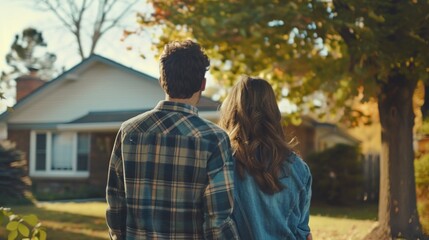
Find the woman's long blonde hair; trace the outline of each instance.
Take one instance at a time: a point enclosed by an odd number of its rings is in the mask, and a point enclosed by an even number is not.
[[[286,140],[281,121],[281,114],[278,107],[274,92],[270,84],[266,80],[245,76],[235,85],[221,106],[219,125],[227,131],[230,137],[236,163],[236,169],[240,178],[244,178],[246,170],[253,177],[262,191],[268,194],[273,194],[280,191],[285,187],[279,182],[279,174],[283,164],[288,158],[287,156],[292,152],[291,147]]]

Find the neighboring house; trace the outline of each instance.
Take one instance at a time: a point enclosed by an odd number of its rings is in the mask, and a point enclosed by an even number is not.
[[[164,99],[164,93],[155,78],[98,55],[93,55],[51,81],[45,83],[33,76],[24,76],[17,79],[17,101],[13,111],[5,112],[0,115],[0,130],[4,138],[16,143],[17,148],[25,153],[28,160],[28,167],[34,190],[40,193],[46,192],[65,193],[72,191],[91,191],[96,195],[103,195],[106,183],[109,158],[116,134],[122,122],[154,107],[159,101]],[[200,116],[215,121],[217,117],[218,103],[203,96],[198,106]]]
[[[361,141],[346,132],[346,131],[334,124],[328,123],[319,122],[312,118],[305,115],[302,119],[302,123],[298,126],[290,126],[286,127],[286,133],[289,138],[296,137],[298,144],[296,147],[300,154],[305,158],[308,154],[325,150],[337,144],[344,144],[356,146],[361,144]]]
[[[362,170],[364,182],[362,196],[363,201],[378,201],[379,192],[380,153],[378,147],[380,145],[378,125],[367,126],[355,129],[343,129],[334,124],[320,122],[308,117],[303,117],[303,121],[301,125],[297,127],[287,127],[287,133],[297,137],[299,143],[296,147],[305,160],[308,154],[322,151],[334,146],[336,144],[345,144],[359,147],[362,154]]]
[[[322,151],[332,147],[337,144],[342,144],[351,145],[355,146],[360,144],[361,141],[349,134],[344,130],[338,127],[337,125],[329,123],[323,123],[317,122],[313,120],[313,124],[314,124],[316,129],[315,144],[316,146],[315,151]]]

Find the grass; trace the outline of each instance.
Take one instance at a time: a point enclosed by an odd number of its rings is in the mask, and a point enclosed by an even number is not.
[[[48,239],[75,240],[104,240],[108,239],[108,235],[104,217],[106,206],[106,202],[60,202],[58,203],[44,203],[37,206],[12,206],[12,211],[20,215],[30,214],[35,214],[41,219],[42,223],[47,229]],[[355,207],[335,207],[327,205],[313,204],[311,211],[310,224],[313,234],[314,239],[321,240],[360,240],[373,226],[376,221],[377,207],[373,205],[363,205]],[[0,239],[6,239],[4,228],[0,227]]]
[[[47,229],[48,239],[75,240],[103,240],[108,239],[107,227],[106,227],[104,214],[107,205],[103,202],[88,202],[84,203],[74,202],[61,202],[59,203],[44,203],[37,206],[12,206],[11,208],[14,213],[19,215],[34,214],[38,216],[42,223]],[[6,239],[5,232],[0,226],[0,239]]]
[[[364,238],[371,230],[375,226],[376,222],[371,220],[367,220],[345,219],[338,218],[319,216],[312,216],[310,219],[310,226],[312,230],[312,234],[314,239],[323,240],[360,240]]]
[[[329,205],[315,203],[312,205],[311,210],[310,225],[314,239],[321,240],[361,240],[370,232],[377,222],[376,223],[378,209],[376,204],[363,204],[351,207],[336,207]]]

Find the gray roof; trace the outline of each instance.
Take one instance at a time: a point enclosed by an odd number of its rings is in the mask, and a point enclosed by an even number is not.
[[[202,96],[197,106],[198,110],[201,111],[215,111],[219,110],[219,108],[221,104],[220,102],[214,101],[207,97]]]
[[[133,110],[109,111],[91,112],[81,117],[70,122],[69,123],[92,123],[113,122],[123,122],[131,118],[149,110],[150,109],[146,109],[144,110]]]
[[[137,110],[132,110],[110,111],[97,111],[91,112],[81,117],[68,123],[92,123],[115,122],[122,122],[147,111],[152,109],[139,109]],[[218,109],[219,103],[212,101],[207,98],[201,98],[200,102],[197,106],[199,111],[217,111]]]

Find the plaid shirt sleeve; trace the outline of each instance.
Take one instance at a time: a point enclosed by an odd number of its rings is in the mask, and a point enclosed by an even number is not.
[[[121,142],[122,135],[121,130],[117,134],[110,160],[106,192],[106,195],[108,207],[106,213],[106,218],[107,224],[109,229],[110,239],[120,240],[126,238],[126,205],[124,183],[122,163]]]
[[[230,147],[228,136],[220,141],[209,160],[207,165],[208,181],[209,181],[204,194],[204,217],[204,233],[205,239],[238,239],[238,235],[235,224],[231,218],[233,207],[233,159]]]

